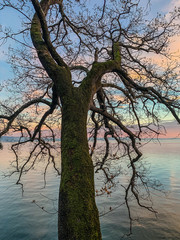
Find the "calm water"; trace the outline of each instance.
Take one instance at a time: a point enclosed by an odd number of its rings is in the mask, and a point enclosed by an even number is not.
[[[129,220],[128,222],[127,211],[124,205],[104,216],[100,218],[103,240],[116,240],[122,239],[145,240],[158,240],[162,239],[173,240],[180,239],[180,139],[162,140],[161,145],[158,143],[151,143],[143,148],[145,161],[151,165],[151,176],[161,181],[164,185],[166,192],[166,196],[162,193],[156,192],[152,195],[154,207],[158,212],[157,219],[151,212],[137,208],[132,201],[132,216],[139,219],[133,223],[133,235],[129,238],[123,235],[128,233]],[[32,174],[27,174],[23,179],[25,192],[22,197],[20,186],[15,185],[16,176],[9,178],[4,178],[3,174],[8,172],[10,168],[9,162],[12,160],[13,156],[8,150],[9,143],[4,143],[4,150],[0,152],[0,240],[57,240],[57,200],[59,183],[59,179],[54,172],[52,168],[49,168],[47,176],[47,185],[45,189],[43,187],[43,171],[40,164]],[[116,189],[114,193],[109,196],[97,197],[97,202],[100,212],[105,212],[111,207],[115,207],[120,204],[123,200],[121,192]],[[126,181],[125,176],[121,176],[118,181]],[[49,213],[41,210],[40,207],[44,207]],[[101,180],[96,180],[97,187]],[[38,206],[34,203],[34,199]]]

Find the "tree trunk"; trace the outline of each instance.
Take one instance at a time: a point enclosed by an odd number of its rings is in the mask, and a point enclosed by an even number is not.
[[[95,201],[94,176],[94,172],[92,160],[89,154],[89,151],[87,139],[87,130],[86,126],[87,122],[88,102],[87,97],[83,97],[80,89],[74,87],[72,95],[64,97],[62,101],[62,116],[61,145],[62,170],[59,199],[59,217],[58,228],[59,240],[100,240],[101,238],[99,216]]]

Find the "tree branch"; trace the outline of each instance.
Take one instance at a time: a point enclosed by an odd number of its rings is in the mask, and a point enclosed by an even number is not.
[[[24,110],[30,106],[34,104],[41,103],[43,103],[49,106],[51,106],[51,103],[48,101],[44,99],[40,98],[35,98],[37,99],[34,99],[28,102],[23,105],[16,111],[11,115],[9,116],[4,115],[0,115],[0,119],[5,119],[9,121],[7,124],[7,125],[3,131],[1,132],[0,133],[0,137],[8,132],[11,125],[18,115]]]

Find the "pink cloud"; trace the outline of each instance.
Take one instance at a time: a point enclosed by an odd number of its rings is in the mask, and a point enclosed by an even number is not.
[[[171,122],[166,122],[163,124],[166,129],[166,135],[160,135],[160,138],[180,138],[180,126],[177,122],[173,121]]]

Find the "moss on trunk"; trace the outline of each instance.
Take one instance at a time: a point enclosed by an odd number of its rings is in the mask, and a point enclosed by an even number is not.
[[[100,240],[101,236],[98,211],[95,202],[94,179],[94,172],[92,160],[89,154],[86,125],[88,108],[88,98],[83,98],[81,91],[77,88],[75,88],[71,97],[64,97],[63,101],[62,134],[61,153],[62,151],[62,171],[59,201],[59,240]]]

